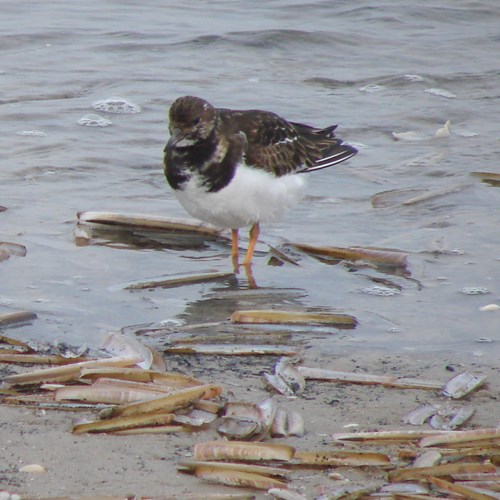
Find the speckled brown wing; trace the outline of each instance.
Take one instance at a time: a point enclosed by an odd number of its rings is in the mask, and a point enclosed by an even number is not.
[[[227,123],[229,127],[233,127],[232,133],[243,132],[246,137],[245,163],[270,172],[279,177],[286,174],[309,171],[327,167],[344,160],[357,153],[354,148],[342,145],[342,141],[334,137],[334,130],[336,126],[320,129],[301,124],[289,122],[274,113],[254,110],[248,111],[242,111],[220,110],[221,118]]]

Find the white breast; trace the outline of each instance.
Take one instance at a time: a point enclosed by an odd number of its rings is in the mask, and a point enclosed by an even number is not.
[[[178,199],[191,216],[221,227],[234,229],[252,224],[256,222],[267,222],[279,219],[282,215],[302,198],[306,183],[305,174],[291,174],[280,177],[276,177],[270,173],[238,164],[235,175],[228,186],[217,192],[211,193],[206,191],[200,184],[200,178],[196,176],[192,177],[182,190],[174,191]]]

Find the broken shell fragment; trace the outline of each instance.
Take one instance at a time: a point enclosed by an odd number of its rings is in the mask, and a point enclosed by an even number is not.
[[[281,408],[278,408],[275,415],[271,428],[271,435],[274,437],[284,437],[288,435],[288,431],[287,420],[288,416],[287,411]]]
[[[464,372],[458,375],[457,375],[448,381],[443,389],[443,394],[454,399],[460,399],[476,389],[485,383],[487,377],[483,376],[479,377],[475,376],[469,372]]]
[[[287,413],[287,431],[289,436],[295,436],[300,437],[304,435],[305,431],[304,420],[301,414],[297,412],[288,410]]]
[[[275,367],[275,372],[276,376],[281,378],[290,390],[291,394],[300,394],[304,391],[305,387],[305,379],[303,375],[295,364],[297,360],[286,358],[281,358],[277,363]]]
[[[292,490],[280,488],[272,488],[266,492],[274,497],[274,498],[282,500],[309,500],[297,492]]]
[[[422,425],[434,415],[438,409],[438,405],[428,404],[426,405],[422,405],[413,410],[403,419],[404,423],[412,425]]]
[[[153,360],[153,355],[151,350],[143,344],[137,340],[118,333],[110,333],[107,337],[101,347],[105,351],[115,356],[140,356],[143,360],[139,363],[137,363],[139,367],[146,370],[150,368]]]
[[[222,435],[230,439],[241,440],[250,439],[254,435],[262,433],[264,427],[262,423],[257,421],[249,420],[242,418],[224,417],[216,430]]]

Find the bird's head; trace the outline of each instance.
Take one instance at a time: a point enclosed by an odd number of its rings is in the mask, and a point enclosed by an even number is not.
[[[200,141],[208,138],[216,125],[217,115],[215,108],[209,103],[201,98],[190,96],[186,96],[176,99],[170,108],[169,115],[169,129],[171,136],[167,144],[167,150],[176,147],[180,148],[192,146]]]

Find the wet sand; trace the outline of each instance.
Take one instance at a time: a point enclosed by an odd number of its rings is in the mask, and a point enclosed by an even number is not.
[[[217,438],[217,433],[213,430],[190,434],[146,436],[71,435],[71,423],[76,414],[58,411],[40,411],[24,408],[2,406],[0,483],[3,489],[27,497],[110,495],[124,497],[130,495],[146,496],[173,495],[180,499],[191,493],[196,494],[241,492],[250,490],[208,484],[190,476],[176,472],[176,463],[191,458],[194,443]],[[300,450],[336,450],[345,448],[333,444],[331,434],[341,432],[430,428],[427,424],[421,427],[406,425],[400,420],[410,411],[421,404],[442,402],[447,399],[433,391],[392,389],[383,387],[308,381],[303,395],[293,399],[276,396],[281,406],[301,412],[305,419],[306,433],[303,437],[265,440],[293,445]],[[497,426],[498,422],[499,367],[461,359],[452,354],[426,355],[397,355],[361,349],[339,352],[335,357],[305,356],[304,365],[340,370],[446,381],[455,374],[468,370],[477,375],[488,375],[487,384],[460,403],[477,411],[463,429]],[[239,400],[258,402],[270,394],[260,373],[273,367],[275,359],[268,357],[206,357],[176,355],[167,359],[169,370],[178,370],[211,382],[223,383],[225,397],[232,393]],[[315,469],[299,468],[290,472],[290,486],[311,499],[323,491],[342,485],[327,477],[331,469]],[[355,484],[378,484],[384,480],[386,473],[372,468],[357,469],[344,467],[334,469]],[[21,466],[33,463],[41,464],[48,470],[45,474],[34,474],[19,472]],[[2,367],[2,371],[22,371],[26,368],[11,365]],[[374,450],[373,446],[362,446],[357,449]],[[264,492],[255,492],[258,498],[264,498]],[[383,449],[396,451],[398,447]]]

